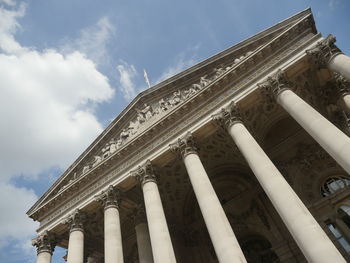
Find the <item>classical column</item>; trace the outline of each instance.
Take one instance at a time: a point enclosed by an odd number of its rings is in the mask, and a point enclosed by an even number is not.
[[[54,236],[50,233],[50,232],[46,231],[44,233],[33,240],[32,241],[32,245],[37,247],[37,263],[50,263],[51,261],[52,254],[54,250],[55,244],[56,244]]]
[[[306,51],[307,54],[311,57],[312,61],[320,67],[327,67],[333,71],[342,75],[350,81],[350,58],[342,53],[339,48],[335,45],[336,39],[333,35],[328,35],[326,38],[317,43],[315,47]]]
[[[249,165],[264,190],[305,256],[308,262],[322,263],[333,262],[331,263],[346,262],[319,225],[299,198],[249,132],[243,124],[239,116],[237,108],[233,103],[227,108],[222,110],[220,114],[214,116],[214,119],[227,129],[229,133]]]
[[[66,221],[67,222],[64,222],[70,226],[70,230],[68,248],[67,262],[70,263],[83,263],[84,257],[84,237],[83,222],[85,221],[86,217],[84,213],[77,209]]]
[[[297,95],[289,88],[294,85],[287,80],[284,72],[280,70],[273,77],[269,77],[265,83],[258,85],[262,88],[267,89],[270,93],[274,95],[277,101],[301,126],[326,150],[338,163],[346,171],[350,174],[350,138],[346,135],[319,113]]]
[[[143,166],[139,166],[137,170],[132,172],[132,175],[137,177],[140,181],[143,192],[144,198],[145,207],[151,242],[153,257],[155,263],[172,263],[176,262],[176,260],[170,236],[165,216],[163,209],[154,171],[150,161],[148,160]]]
[[[145,211],[144,206],[140,205],[135,212],[134,223],[135,221],[135,229],[137,241],[138,253],[139,259],[139,263],[153,263],[153,257],[151,243],[150,238]]]
[[[123,255],[122,240],[120,223],[119,210],[119,206],[120,194],[118,189],[114,186],[110,185],[107,190],[102,192],[96,199],[98,201],[104,206],[104,239],[105,263],[123,263]]]
[[[198,155],[194,139],[190,132],[183,138],[179,139],[177,143],[171,145],[171,149],[179,153],[182,157],[186,168],[195,194],[207,228],[217,256],[220,263],[246,262],[245,258],[223,209],[219,200]]]
[[[343,108],[349,113],[350,113],[350,81],[342,76],[342,75],[335,73],[334,72],[334,76],[336,83],[337,89],[343,104]]]

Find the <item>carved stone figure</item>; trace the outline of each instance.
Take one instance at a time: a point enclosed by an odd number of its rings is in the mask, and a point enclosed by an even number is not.
[[[180,91],[176,91],[173,93],[173,97],[169,100],[169,104],[173,106],[174,106],[180,103],[181,101],[181,93]]]
[[[168,102],[167,102],[162,98],[159,102],[159,106],[160,112],[163,112],[168,110]]]
[[[122,145],[122,140],[120,139],[118,139],[116,143],[116,148],[119,149]]]
[[[202,76],[200,79],[200,86],[203,88],[209,84],[210,82],[211,81],[207,79],[206,76]]]
[[[97,166],[100,162],[101,164],[102,158],[101,156],[100,156],[94,156],[94,161],[92,165],[92,167],[93,167]]]
[[[225,70],[223,68],[219,67],[219,68],[214,69],[215,73],[214,78],[215,79],[219,77],[225,73]]]
[[[129,133],[128,129],[124,128],[121,132],[120,134],[120,138],[121,140],[125,140],[129,137]]]
[[[153,115],[152,107],[150,106],[146,103],[145,102],[143,109],[139,110],[139,109],[137,110],[138,114],[137,120],[138,120],[140,124],[145,122],[146,120],[150,119]]]
[[[84,174],[90,170],[90,165],[89,164],[85,166],[84,165],[82,173]]]
[[[184,91],[184,98],[186,99],[192,96],[197,93],[197,91],[192,85],[189,89]],[[199,86],[198,83],[197,85]]]

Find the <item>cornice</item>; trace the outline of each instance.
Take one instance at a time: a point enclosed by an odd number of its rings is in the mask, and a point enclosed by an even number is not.
[[[221,92],[229,86],[235,86],[234,90],[238,90],[247,83],[256,78],[270,67],[258,67],[267,60],[275,63],[286,58],[283,52],[290,51],[284,48],[292,42],[312,32],[314,31],[309,26],[313,24],[312,15],[310,14],[298,22],[267,43],[263,46],[256,50],[242,61],[238,63],[224,74],[219,77],[188,100],[183,102],[177,107],[172,108],[169,113],[161,118],[155,123],[142,132],[139,136],[130,141],[119,150],[121,151],[116,152],[92,169],[83,177],[69,185],[55,196],[39,207],[29,210],[27,214],[36,219],[40,218],[55,206],[56,201],[60,199],[59,196],[66,196],[65,199],[69,198],[75,200],[69,193],[75,193],[77,189],[92,182],[98,181],[96,178],[110,171],[107,178],[104,175],[104,180],[110,182],[112,178],[120,174],[143,158],[144,154],[156,145],[153,141],[149,143],[143,143],[142,148],[140,138],[146,137],[159,126],[163,131],[162,135],[167,134],[168,138],[181,130],[181,126],[176,132],[173,128],[165,129],[161,124],[170,119],[178,119],[184,108],[193,108],[209,97],[215,97],[214,102],[219,103],[225,100],[232,95],[232,89],[226,94],[218,96]],[[133,157],[131,159],[127,156],[128,148],[133,149],[135,145],[145,150],[136,152],[134,151],[129,151],[128,155]],[[304,43],[309,44],[309,42],[314,40],[304,40],[295,47],[296,49],[301,48]],[[189,124],[189,119],[181,122],[182,127]],[[116,162],[117,169],[111,169],[112,162]],[[47,210],[40,216],[36,213],[40,210]],[[274,50],[281,55],[274,54],[273,60],[271,60],[272,54]],[[159,143],[163,143],[169,139],[159,139]],[[250,72],[254,72],[247,77],[246,74]],[[69,207],[70,200],[65,206]],[[101,183],[98,187],[101,187],[105,184]],[[320,38],[318,35],[313,38]],[[46,205],[49,209],[44,209]],[[63,204],[62,200],[58,202]],[[177,122],[172,121],[175,125]],[[121,152],[124,153],[122,157]],[[123,161],[130,160],[127,162]]]

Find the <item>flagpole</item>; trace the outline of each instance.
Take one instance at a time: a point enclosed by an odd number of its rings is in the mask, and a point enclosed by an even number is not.
[[[149,89],[151,87],[148,77],[146,70],[144,68],[144,77],[146,82],[148,86]]]

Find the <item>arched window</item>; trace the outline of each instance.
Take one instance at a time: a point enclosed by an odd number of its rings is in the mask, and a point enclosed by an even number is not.
[[[347,187],[350,186],[350,179],[347,178],[342,176],[333,176],[329,178],[328,178],[322,186],[321,189],[321,195],[324,197],[329,196],[337,192],[338,191]]]

